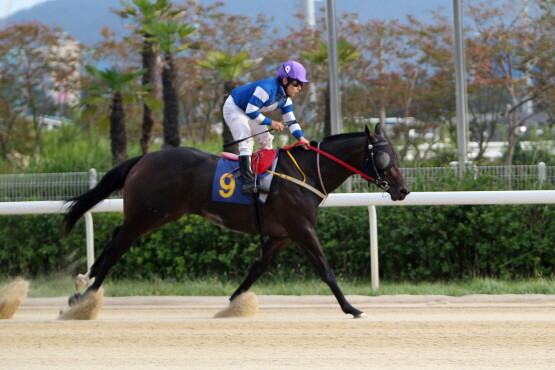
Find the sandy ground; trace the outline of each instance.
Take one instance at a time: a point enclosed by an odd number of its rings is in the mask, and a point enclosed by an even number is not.
[[[373,368],[396,369],[439,368],[555,369],[555,295],[503,295],[495,296],[475,295],[457,298],[442,296],[401,296],[349,296],[351,303],[368,314],[368,318],[355,320],[343,314],[332,296],[259,296],[260,310],[255,318],[213,318],[214,313],[227,306],[227,297],[137,297],[107,298],[96,321],[56,321],[60,308],[65,306],[66,298],[27,298],[12,319],[0,321],[0,369],[328,369],[368,369]]]

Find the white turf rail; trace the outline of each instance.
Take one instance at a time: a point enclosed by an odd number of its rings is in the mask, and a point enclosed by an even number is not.
[[[482,205],[505,204],[555,204],[555,190],[539,190],[535,191],[472,191],[450,192],[412,192],[402,201],[392,201],[388,193],[344,193],[332,194],[320,204],[324,207],[371,206],[412,206],[435,205]],[[0,215],[47,214],[65,213],[69,205],[61,201],[23,201],[21,202],[0,202]],[[98,204],[90,212],[123,212],[123,199],[107,199]]]
[[[19,202],[0,202],[0,215],[13,215],[36,214],[55,214],[67,212],[67,207],[71,204],[61,201],[23,201]],[[123,199],[108,199],[103,201],[91,210],[91,212],[123,212]]]
[[[370,230],[370,257],[372,290],[377,291],[379,287],[377,225],[376,206],[413,206],[436,205],[466,205],[523,204],[555,204],[555,190],[539,190],[535,191],[472,191],[450,192],[417,192],[409,194],[404,201],[392,201],[388,193],[348,193],[332,194],[321,203],[321,207],[335,207],[364,206],[368,207]],[[0,215],[50,214],[65,213],[69,205],[61,201],[26,201],[24,202],[0,202]],[[84,215],[86,226],[87,265],[90,269],[94,261],[93,223],[91,212],[123,212],[123,199],[108,199],[103,201]]]
[[[482,205],[505,204],[555,204],[555,190],[541,190],[537,191],[471,191],[449,192],[417,192],[411,193],[402,201],[392,201],[388,193],[351,193],[331,194],[327,199],[322,202],[321,206],[328,207],[351,206],[411,206],[434,205]]]

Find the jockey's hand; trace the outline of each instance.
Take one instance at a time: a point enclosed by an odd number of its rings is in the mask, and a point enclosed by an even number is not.
[[[301,144],[304,148],[304,149],[308,150],[309,149],[308,147],[310,144],[308,140],[307,142],[307,139],[303,137],[302,137],[297,141],[303,144]]]
[[[271,125],[270,125],[272,129],[276,131],[277,132],[281,132],[283,131],[285,126],[280,122],[276,121],[272,121]]]

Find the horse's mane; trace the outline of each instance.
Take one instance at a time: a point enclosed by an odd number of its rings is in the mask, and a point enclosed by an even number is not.
[[[344,133],[332,135],[326,137],[321,141],[324,142],[332,142],[337,140],[350,139],[352,138],[359,137],[365,133],[361,132],[351,132],[349,133]]]

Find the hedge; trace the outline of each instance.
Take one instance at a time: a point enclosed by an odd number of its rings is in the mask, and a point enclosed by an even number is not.
[[[416,281],[473,277],[526,278],[555,275],[555,206],[537,205],[490,205],[486,206],[424,206],[378,207],[380,277],[389,281],[406,280]],[[187,215],[177,222],[165,226],[141,238],[111,271],[109,277],[166,278],[217,276],[242,277],[258,253],[258,236],[235,233],[213,225],[197,216]],[[59,239],[58,228],[62,215],[35,215],[31,216],[0,216],[0,275],[22,275],[30,277],[40,274],[62,271],[72,274],[86,270],[85,236],[84,221],[80,220],[68,238]],[[365,207],[325,208],[320,210],[318,232],[324,252],[337,275],[365,278],[369,276],[369,254],[368,215]],[[293,244],[279,256],[267,275],[283,277],[314,274],[306,258]],[[122,214],[94,214],[95,247],[97,255],[110,236],[114,227],[121,223]]]

